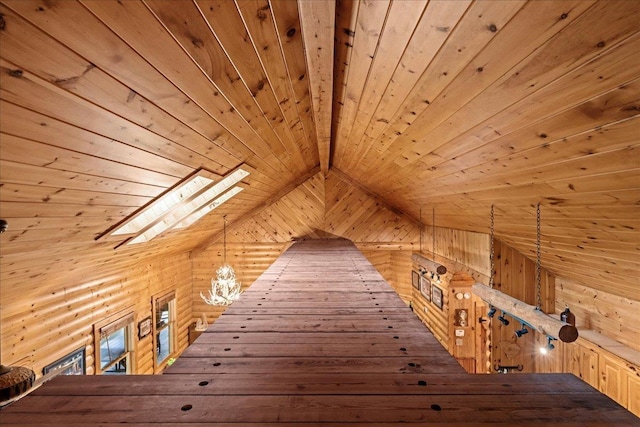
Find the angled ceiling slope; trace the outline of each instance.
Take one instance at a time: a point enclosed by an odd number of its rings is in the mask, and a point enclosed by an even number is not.
[[[487,233],[491,203],[496,206],[496,237],[532,258],[535,252],[535,203],[542,202],[543,266],[555,274],[618,295],[637,299],[640,286],[640,219],[640,160],[637,149],[640,126],[640,9],[636,2],[623,0],[493,1],[278,1],[79,1],[5,0],[0,3],[3,24],[0,57],[1,180],[0,208],[10,227],[0,251],[3,278],[55,273],[59,259],[69,260],[81,271],[112,265],[121,258],[139,259],[202,248],[221,234],[223,215],[239,226],[320,171],[337,169],[359,189],[410,221],[435,208],[437,226]],[[243,191],[192,227],[113,253],[113,240],[93,240],[200,167],[223,176],[242,164],[252,169]],[[324,226],[317,227],[321,213],[299,201],[297,234],[306,235],[316,229],[338,235],[354,233],[356,238],[399,238],[356,229],[371,224],[371,230],[398,226],[390,220],[345,227],[339,202],[325,203]],[[325,183],[325,195],[332,190],[330,173]]]

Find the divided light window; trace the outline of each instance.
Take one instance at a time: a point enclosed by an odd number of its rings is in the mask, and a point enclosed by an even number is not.
[[[94,325],[94,330],[96,345],[98,356],[96,359],[96,374],[113,375],[124,375],[132,372],[133,356],[133,334],[134,316],[133,312],[129,312],[123,315],[119,314],[111,317],[103,322]]]
[[[164,368],[169,359],[175,351],[176,345],[175,341],[176,307],[175,291],[161,297],[153,297],[154,337],[155,355],[154,359],[157,373]]]
[[[168,230],[188,227],[213,210],[242,191],[243,187],[236,185],[250,173],[241,167],[229,173],[223,178],[204,169],[200,169],[193,174],[184,179],[174,187],[128,218],[117,228],[109,234],[114,235],[131,235],[122,243],[133,244],[147,242],[164,232]]]

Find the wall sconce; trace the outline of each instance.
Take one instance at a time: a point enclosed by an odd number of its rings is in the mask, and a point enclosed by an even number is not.
[[[555,348],[555,345],[551,342],[557,339],[550,336],[548,336],[547,339],[547,344],[545,347],[541,347],[540,349],[540,353],[544,355],[546,355]]]
[[[495,307],[491,307],[487,314],[489,318],[493,318],[496,312],[497,311]]]
[[[529,332],[524,323],[521,324],[522,328],[520,329],[515,331],[515,333],[516,337],[520,338],[521,337]]]
[[[421,275],[422,275],[433,282],[439,285],[442,283],[440,273],[439,275],[437,271],[430,271],[423,267],[421,265],[419,269]]]
[[[504,310],[498,318],[499,321],[505,326],[509,325],[510,321],[504,317],[505,315],[505,313]]]
[[[417,261],[430,271],[432,271],[439,275],[443,275],[447,273],[447,268],[444,266],[428,259],[423,256],[419,256],[419,258]],[[414,255],[415,258],[418,255]]]

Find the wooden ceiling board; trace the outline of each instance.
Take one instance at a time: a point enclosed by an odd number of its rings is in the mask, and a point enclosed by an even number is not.
[[[427,69],[424,75],[426,79],[418,90],[414,89],[412,94],[399,114],[389,120],[389,125],[376,142],[376,152],[370,152],[370,156],[365,163],[369,170],[378,170],[387,163],[390,167],[400,151],[404,150],[407,143],[416,143],[427,132],[435,128],[477,95],[482,93],[487,87],[554,34],[563,28],[589,6],[587,2],[574,1],[569,3],[551,3],[542,8],[529,3],[512,18],[506,21],[504,15],[499,15],[505,23],[503,27],[498,26],[498,21],[491,20],[488,24],[475,32],[486,32],[491,38],[486,45],[470,45],[478,49],[474,55],[463,56],[460,61],[448,61],[456,51],[445,49],[441,50],[443,64],[437,56],[433,62],[435,69]],[[464,26],[459,25],[450,36],[455,40],[456,32],[464,32]],[[572,8],[576,9],[563,20],[558,18]],[[472,20],[466,25],[475,25]]]
[[[205,155],[211,150],[211,144],[209,140],[183,124],[148,100],[115,79],[88,61],[21,19],[14,19],[7,30],[7,48],[3,50],[3,56],[22,67],[30,70],[42,78],[92,102],[100,105],[121,116],[126,117],[140,126],[150,129],[155,133],[188,148]],[[238,161],[227,153],[220,152],[217,161],[228,167],[235,165]],[[2,6],[2,13],[9,17],[14,17],[14,13]],[[51,56],[41,55],[42,49],[51,52]],[[184,170],[179,176],[184,175]]]
[[[487,30],[491,24],[501,28],[525,3],[517,0],[506,3],[488,2],[475,2],[471,4],[453,32],[449,31],[447,39],[436,56],[430,61],[419,61],[419,55],[402,59],[408,63],[423,62],[418,70],[404,66],[404,61],[396,72],[384,96],[385,101],[379,104],[373,119],[369,123],[360,145],[364,151],[364,157],[367,161],[373,158],[369,151],[373,149],[379,152],[383,152],[383,143],[379,138],[390,125],[395,114],[408,124],[431,103],[425,94],[438,90],[433,85],[446,85],[450,78],[457,74],[455,67],[461,67],[475,56],[477,51],[488,42],[496,34]],[[352,156],[351,164],[363,156]]]
[[[103,1],[1,0],[2,21],[0,59],[0,216],[11,223],[0,248],[2,279],[14,281],[32,277],[50,278],[53,263],[67,262],[73,272],[124,264],[127,258],[142,262],[162,254],[201,252],[222,238],[222,216],[228,216],[230,238],[242,242],[283,242],[307,236],[343,236],[364,244],[415,246],[422,224],[430,225],[435,207],[437,227],[488,233],[490,205],[496,206],[496,237],[531,258],[535,256],[535,204],[542,202],[543,266],[554,274],[609,293],[640,299],[639,249],[640,157],[637,152],[640,132],[640,8],[636,2],[620,0],[510,1],[292,1],[270,0],[216,1]],[[242,192],[186,230],[168,232],[144,245],[113,247],[123,240],[107,236],[93,240],[201,166],[221,176],[241,165],[249,170]]]
[[[368,71],[367,84],[360,100],[357,113],[348,140],[352,144],[362,139],[366,127],[383,98],[393,100],[398,103],[407,96],[409,91],[442,46],[452,30],[468,8],[470,1],[459,1],[449,4],[442,2],[416,2],[393,2],[389,10],[385,23],[384,32],[381,36],[376,50],[372,66]],[[343,168],[351,168],[366,151],[366,146],[356,144],[356,148],[350,150],[352,161]],[[394,109],[395,105],[392,101],[390,109]]]
[[[267,13],[272,6],[266,0],[236,2],[244,23],[248,30],[255,50],[266,75],[265,80],[270,85],[282,114],[287,125],[291,130],[299,147],[298,152],[310,168],[317,165],[319,161],[315,128],[309,114],[310,108],[307,86],[306,96],[297,101],[293,86],[293,82],[287,68],[286,59],[280,45],[282,36],[289,40],[296,37],[300,40],[299,24],[296,28],[296,19],[293,24],[279,30],[272,13]],[[305,85],[298,79],[295,84],[301,87],[300,92],[304,93]],[[292,49],[292,53],[300,51]],[[262,82],[257,82],[259,88]]]
[[[431,149],[439,143],[445,143],[464,132],[474,123],[482,123],[505,108],[518,109],[520,103],[529,104],[526,115],[521,114],[517,116],[520,120],[530,120],[548,112],[554,113],[554,107],[562,110],[573,103],[587,100],[592,96],[624,83],[635,75],[633,68],[623,70],[610,67],[637,49],[632,41],[624,40],[637,33],[637,23],[631,12],[635,6],[618,10],[591,10],[586,13],[564,32],[558,34],[518,64],[514,69],[497,80],[493,84],[432,130],[428,132],[420,128],[419,140],[410,148],[405,148],[394,162],[400,166],[405,166],[421,156],[422,146]],[[608,25],[612,28],[611,33],[597,34],[586,40],[576,37],[595,25],[595,21],[609,19]],[[500,124],[518,125],[519,121],[501,120]],[[553,61],[549,58],[566,58],[564,62]]]
[[[304,47],[297,2],[293,1],[269,1],[269,5],[278,34],[280,46],[279,48],[282,53],[286,68],[288,82],[294,94],[293,98],[308,138],[308,144],[310,151],[309,156],[319,156],[317,137],[318,133],[312,110],[312,104],[305,56],[303,55]],[[263,21],[261,13],[258,17],[262,23],[270,18],[266,16]],[[240,9],[244,11],[244,6],[247,2],[242,2]],[[249,20],[245,18],[248,27],[250,27]],[[282,104],[286,99],[278,101]]]

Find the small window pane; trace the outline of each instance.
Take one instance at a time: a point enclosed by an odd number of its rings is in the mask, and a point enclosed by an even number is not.
[[[106,336],[101,338],[100,345],[101,369],[103,369],[112,362],[118,359],[128,351],[126,343],[126,331],[127,327],[123,327]]]
[[[171,351],[170,344],[170,328],[165,328],[159,332],[158,331],[157,338],[157,364],[162,363],[169,355]]]
[[[116,363],[103,372],[104,375],[125,375],[127,374],[127,370],[128,356],[120,360]]]
[[[156,310],[156,328],[159,329],[168,324],[169,320],[169,302],[166,302]]]

